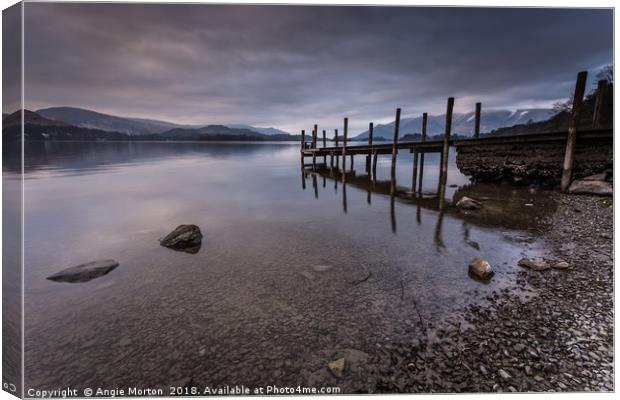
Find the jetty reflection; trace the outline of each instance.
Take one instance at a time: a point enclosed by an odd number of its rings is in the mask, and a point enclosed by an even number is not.
[[[556,206],[546,190],[523,187],[510,187],[487,184],[468,184],[451,190],[447,196],[446,174],[442,174],[438,183],[436,192],[421,192],[421,181],[413,182],[417,190],[404,186],[399,186],[396,179],[393,175],[387,180],[378,180],[376,174],[357,174],[356,170],[344,170],[319,164],[314,168],[302,168],[302,189],[306,188],[306,178],[311,177],[315,198],[319,196],[318,179],[330,179],[334,181],[334,190],[338,192],[338,182],[342,185],[341,195],[343,212],[347,214],[347,195],[356,195],[361,192],[365,195],[367,204],[371,206],[373,195],[389,198],[391,232],[397,234],[396,202],[416,207],[415,220],[418,225],[422,223],[422,209],[438,213],[434,234],[434,240],[438,248],[444,248],[441,231],[445,214],[463,221],[463,238],[471,247],[477,247],[476,243],[469,240],[469,226],[526,231],[530,233],[541,233],[546,230],[545,217],[556,210]],[[460,209],[454,205],[463,195],[481,200],[484,205],[480,210],[470,211]],[[347,186],[351,186],[358,190],[352,192],[347,192]]]

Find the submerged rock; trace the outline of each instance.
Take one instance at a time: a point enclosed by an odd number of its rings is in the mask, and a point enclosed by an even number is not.
[[[457,207],[462,209],[469,210],[480,209],[482,206],[480,202],[466,196],[463,196],[456,204]]]
[[[346,366],[346,362],[345,358],[340,358],[336,360],[329,363],[328,362],[328,367],[330,371],[334,376],[338,378],[342,378],[344,375],[344,371]]]
[[[102,260],[94,261],[65,269],[48,277],[46,279],[58,282],[81,283],[89,281],[107,274],[119,266],[118,262],[112,259]]]
[[[483,280],[487,280],[492,277],[494,273],[489,263],[485,260],[480,257],[477,257],[473,259],[469,265],[469,273],[476,278]]]
[[[524,267],[537,271],[540,271],[545,270],[550,268],[549,264],[546,262],[542,260],[532,260],[525,258],[522,259],[518,261],[518,265]]]
[[[186,225],[180,225],[173,231],[160,240],[160,245],[174,250],[181,251],[193,254],[197,253],[200,249],[203,236],[198,226],[190,224]]]
[[[591,194],[605,196],[613,196],[613,188],[612,184],[605,179],[605,174],[599,174],[595,175],[573,181],[569,187],[568,192],[572,194]]]

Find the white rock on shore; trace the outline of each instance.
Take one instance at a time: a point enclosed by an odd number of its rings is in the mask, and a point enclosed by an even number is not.
[[[469,210],[480,209],[482,206],[480,202],[474,199],[470,198],[466,196],[463,196],[456,204],[457,207],[462,209]]]
[[[605,196],[613,196],[613,187],[611,183],[605,180],[605,174],[597,174],[585,178],[574,180],[569,187],[568,192],[571,194],[591,194]]]

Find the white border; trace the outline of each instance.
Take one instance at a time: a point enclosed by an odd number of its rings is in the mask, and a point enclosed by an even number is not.
[[[377,0],[371,1],[349,0],[327,1],[316,0],[312,1],[296,0],[280,1],[276,0],[266,1],[249,0],[237,1],[193,1],[155,0],[150,2],[127,1],[120,1],[131,3],[178,3],[253,4],[288,4],[311,5],[367,5],[390,6],[423,6],[492,7],[547,7],[570,8],[615,8],[615,2],[608,0],[591,0],[587,1],[567,0],[547,0],[501,1],[484,0],[472,1],[462,0],[440,1],[436,0],[412,1]],[[547,397],[559,399],[578,399],[582,398],[607,399],[615,398],[613,393],[537,393],[535,394],[513,394],[513,396],[523,396],[529,399],[539,399]],[[466,400],[484,397],[488,399],[500,399],[511,394],[484,394],[474,394],[458,395],[460,399]],[[405,398],[430,399],[438,395],[375,395],[374,398]],[[23,226],[24,213],[22,213],[22,243],[21,247],[22,265],[22,329],[23,327],[23,303],[24,297],[23,286],[24,234]],[[5,9],[17,2],[10,0],[0,0],[1,9]],[[619,218],[618,213],[614,213],[614,238],[618,231]],[[614,335],[614,373],[616,370],[618,353]],[[1,390],[0,400],[7,400],[16,398]],[[24,63],[23,39],[24,41],[23,10],[22,6],[22,67]],[[24,71],[22,71],[22,81],[21,85],[22,93],[21,101],[23,107],[24,101]],[[614,283],[614,325],[616,320],[615,308],[618,298]],[[615,139],[614,144],[614,155],[619,154],[620,143]],[[614,28],[614,65],[618,35]],[[618,162],[614,162],[614,174],[618,176]],[[616,121],[620,115],[617,108],[614,109],[614,117]],[[350,395],[346,398],[367,398],[367,396]],[[22,210],[23,206],[24,187],[22,174]],[[614,245],[614,261],[619,253]],[[91,0],[83,1],[65,1],[68,2],[102,2]],[[24,356],[22,351],[22,383],[23,377]],[[614,105],[617,104],[617,90],[614,94]],[[614,282],[618,281],[618,273],[614,272]],[[295,399],[303,399],[309,397],[291,396]],[[24,343],[24,339],[22,335],[22,350]],[[40,0],[30,0],[29,2],[37,2]],[[1,53],[0,55],[0,72],[1,70]],[[2,34],[0,28],[0,44]],[[23,141],[22,143],[22,158],[23,156]],[[320,396],[324,398],[333,396]],[[2,235],[0,231],[0,240]]]

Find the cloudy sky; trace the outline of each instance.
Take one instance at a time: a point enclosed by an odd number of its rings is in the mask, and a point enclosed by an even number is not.
[[[61,4],[25,3],[25,99],[27,109],[66,105],[86,108],[117,115],[161,119],[182,123],[245,123],[261,126],[274,126],[295,133],[316,123],[329,130],[340,126],[345,115],[350,118],[352,130],[362,130],[369,121],[386,122],[392,119],[395,107],[403,107],[403,117],[443,113],[447,96],[456,96],[455,111],[470,111],[477,100],[486,108],[546,107],[568,97],[578,71],[588,69],[592,80],[597,70],[613,61],[613,25],[612,10],[360,7],[103,4]]]

